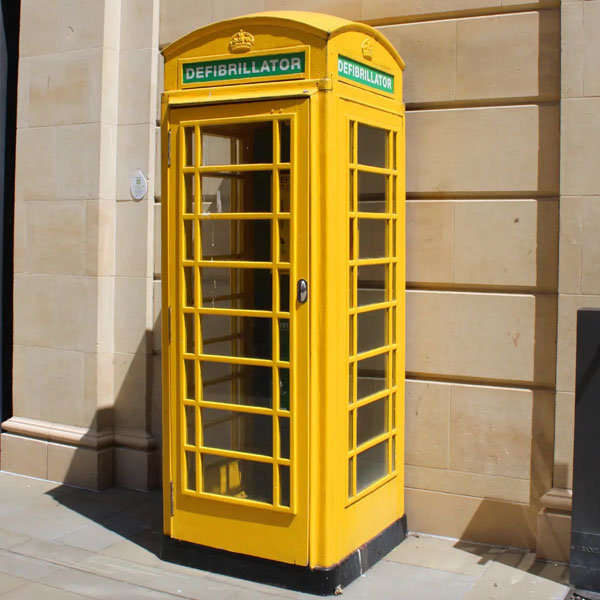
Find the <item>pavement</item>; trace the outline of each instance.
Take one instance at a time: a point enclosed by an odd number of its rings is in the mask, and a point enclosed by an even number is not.
[[[146,493],[114,488],[101,492],[92,492],[0,471],[0,600],[56,600],[93,599],[102,600],[173,599],[266,600],[319,598],[308,595],[164,562],[158,556],[161,534],[161,496],[159,492]],[[562,564],[541,562],[528,550],[489,546],[411,532],[407,539],[361,577],[343,590],[345,600],[384,598],[415,600],[563,600],[569,595],[567,567]]]

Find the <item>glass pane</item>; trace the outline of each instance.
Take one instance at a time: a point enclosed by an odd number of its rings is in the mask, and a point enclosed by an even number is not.
[[[363,452],[357,456],[357,493],[368,487],[369,485],[386,476],[388,472],[388,442],[387,440]]]
[[[290,410],[290,381],[289,368],[278,368],[279,375],[280,403],[280,410]]]
[[[290,308],[290,277],[288,272],[280,272],[279,278],[280,310],[282,312],[289,312]]]
[[[356,259],[356,256],[355,237],[354,225],[356,220],[351,218],[349,221],[349,256],[350,260]]]
[[[387,310],[383,309],[358,314],[357,335],[357,349],[358,353],[364,352],[387,345]]]
[[[351,169],[349,175],[349,211],[352,212],[356,210],[354,202],[354,176],[355,170]]]
[[[184,164],[191,167],[195,166],[195,127],[184,128],[185,144],[185,159]]]
[[[194,267],[183,267],[184,302],[185,306],[190,307],[194,307],[195,303],[194,294]]]
[[[213,314],[200,316],[203,348],[203,353],[212,355],[272,359],[271,319],[267,318],[245,317],[233,317]]]
[[[354,150],[355,142],[354,138],[355,128],[355,124],[352,120],[349,124],[349,162],[352,163],[354,162]]]
[[[384,354],[358,361],[357,366],[358,371],[357,384],[357,400],[361,399],[386,389],[387,357],[389,353]]]
[[[196,400],[195,385],[195,360],[184,360],[184,398],[190,400]]]
[[[290,505],[290,468],[286,466],[279,466],[280,492],[280,503],[282,506],[289,507]]]
[[[290,121],[279,121],[280,133],[280,162],[285,163],[290,162],[291,132],[290,125]]]
[[[387,131],[385,130],[369,126],[359,122],[357,135],[358,139],[358,163],[360,164],[378,167],[386,167],[387,145]]]
[[[183,220],[184,230],[184,249],[183,254],[184,260],[194,260],[194,254],[195,220]]]
[[[386,196],[387,176],[385,175],[365,172],[358,172],[358,211],[362,212],[381,213],[386,212]]]
[[[358,292],[357,294],[358,306],[363,306],[386,301],[386,295],[385,286],[387,265],[364,265],[358,267]]]
[[[350,363],[349,368],[349,401],[351,404],[354,400],[354,382],[353,375],[355,367],[355,363]]]
[[[348,495],[350,498],[353,494],[353,458],[348,459]]]
[[[186,444],[194,446],[196,445],[196,426],[195,407],[193,406],[186,405],[185,408],[186,433],[185,442]]]
[[[218,456],[202,453],[203,492],[258,501],[272,503],[273,493],[273,468],[271,464]]]
[[[184,313],[184,344],[185,352],[189,354],[194,354],[195,350],[195,331],[194,327],[195,315],[188,313]]]
[[[351,451],[354,447],[353,437],[354,437],[353,427],[353,423],[354,411],[350,411],[348,414],[349,419],[348,420],[348,447]]]
[[[283,263],[290,262],[291,245],[290,232],[290,221],[287,219],[280,219],[279,222],[279,234],[280,238],[279,253],[279,261]]]
[[[395,462],[396,448],[395,450],[396,444],[396,435],[391,438],[392,445],[392,449],[391,453],[392,457],[391,471],[395,471]]]
[[[200,224],[202,259],[252,261],[271,262],[271,220],[225,220],[201,220]]]
[[[290,212],[290,170],[281,170],[279,176],[279,182],[280,204],[280,212]]]
[[[350,308],[354,308],[354,296],[353,292],[355,285],[354,276],[355,272],[355,268],[351,267],[349,270],[349,304]]]
[[[359,258],[363,259],[370,258],[384,258],[387,256],[386,251],[386,240],[387,224],[385,220],[377,219],[358,219],[359,239]]]
[[[279,319],[279,328],[280,360],[286,362],[290,360],[290,343],[289,320],[287,319]]]
[[[280,457],[288,459],[290,458],[290,420],[284,417],[280,417],[279,420],[280,450]]]
[[[250,414],[216,409],[201,408],[202,434],[203,446],[207,447],[272,456],[273,452],[273,425],[271,416]]]
[[[272,130],[273,126],[271,121],[266,122],[246,123],[229,123],[221,125],[201,126],[202,142],[202,165],[220,165],[250,163],[273,163],[273,135]]]
[[[271,288],[272,281],[271,270],[265,269],[247,269],[200,267],[200,273],[202,288],[202,307],[250,310],[271,310],[272,297]]]
[[[349,318],[349,354],[350,356],[354,356],[355,352],[354,347],[354,319],[355,317],[351,315]]]
[[[230,364],[202,361],[200,363],[202,387],[202,400],[206,402],[213,402],[272,408],[272,369],[268,367]]]
[[[193,452],[185,452],[186,460],[186,487],[188,490],[195,491],[197,490],[196,483],[196,454]]]
[[[357,445],[360,445],[381,434],[388,431],[388,398],[386,397],[361,407],[357,410]]]
[[[234,171],[229,171],[201,177],[202,214],[209,214],[235,212],[272,212],[272,190],[271,186],[272,176],[271,171],[260,171],[245,173]]]
[[[184,212],[187,213],[193,214],[195,210],[195,187],[194,183],[195,175],[194,173],[188,173],[184,175]]]

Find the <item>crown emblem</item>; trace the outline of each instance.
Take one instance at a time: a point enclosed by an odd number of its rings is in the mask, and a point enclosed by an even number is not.
[[[252,47],[255,41],[255,39],[253,35],[247,32],[240,28],[240,31],[233,35],[230,41],[229,46],[229,51],[233,53],[241,53],[249,51]]]
[[[363,42],[361,46],[363,57],[368,60],[372,60],[373,58],[373,47],[370,39],[366,38]]]

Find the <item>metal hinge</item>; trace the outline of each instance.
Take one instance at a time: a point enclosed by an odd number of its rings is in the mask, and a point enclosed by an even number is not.
[[[171,512],[171,516],[174,516],[174,490],[173,483],[171,480],[170,485],[170,490]]]
[[[171,131],[169,128],[168,132],[167,149],[167,155],[168,153],[167,160],[167,166],[170,167],[171,165]]]

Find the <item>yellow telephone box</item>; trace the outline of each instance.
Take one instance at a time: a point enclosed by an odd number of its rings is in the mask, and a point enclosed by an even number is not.
[[[324,594],[354,579],[405,536],[403,484],[404,368],[404,106],[402,102],[402,59],[382,35],[369,26],[319,14],[273,11],[225,21],[195,31],[166,47],[162,119],[163,255],[164,554],[179,561]]]

